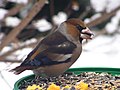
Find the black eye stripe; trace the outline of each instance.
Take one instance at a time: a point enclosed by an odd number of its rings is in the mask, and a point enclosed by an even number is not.
[[[86,29],[86,27],[84,28],[79,25],[76,25],[76,27],[80,32],[84,29]]]

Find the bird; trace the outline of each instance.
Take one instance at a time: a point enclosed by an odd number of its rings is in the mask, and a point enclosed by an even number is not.
[[[63,22],[54,30],[38,43],[38,45],[29,53],[24,61],[18,66],[11,70],[9,71],[15,72],[13,73],[17,75],[19,74],[26,70],[32,70],[35,75],[38,76],[43,74],[50,77],[53,76],[57,76],[64,73],[64,72],[70,68],[70,66],[74,64],[81,54],[82,50],[82,43],[83,39],[92,39],[94,34],[93,33],[82,20],[76,18],[72,18]]]

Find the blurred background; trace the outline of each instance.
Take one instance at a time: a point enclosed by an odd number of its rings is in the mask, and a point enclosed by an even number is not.
[[[36,46],[38,42],[52,30],[57,27],[61,23],[66,20],[70,18],[75,18],[82,19],[94,33],[95,35],[93,39],[89,41],[83,41],[83,50],[82,54],[77,61],[72,67],[72,68],[77,67],[107,67],[120,68],[120,0],[0,0],[0,74],[1,90],[12,90],[15,82],[22,77],[28,75],[32,73],[31,71],[26,71],[19,75],[14,75],[13,73],[9,72],[8,71],[8,70],[13,68],[20,64],[21,62],[32,49]]]

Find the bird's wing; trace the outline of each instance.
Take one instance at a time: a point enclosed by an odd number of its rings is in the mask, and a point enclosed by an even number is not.
[[[55,33],[47,37],[41,41],[38,45],[27,57],[22,63],[21,65],[13,69],[12,71],[15,71],[15,74],[18,74],[24,71],[25,70],[31,70],[37,68],[41,66],[48,66],[57,64],[70,62],[71,56],[72,58],[72,52],[73,54],[75,47],[76,49],[76,45],[73,43],[67,40],[67,38],[59,32],[55,32]]]
[[[50,65],[62,63],[69,61],[69,60],[71,57],[73,52],[76,47],[77,46],[73,43],[67,40],[65,36],[58,32],[55,33],[49,36],[43,40],[41,42],[39,46],[38,44],[38,47],[29,54],[27,59],[28,59],[30,60],[25,60],[23,63],[23,65],[27,65],[38,66]]]

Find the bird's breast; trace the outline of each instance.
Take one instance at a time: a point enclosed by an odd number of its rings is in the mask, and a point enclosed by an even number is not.
[[[82,44],[78,43],[80,44],[77,44],[77,48],[75,48],[74,52],[73,50],[72,58],[71,59],[73,63],[78,59],[81,54],[82,50]]]

